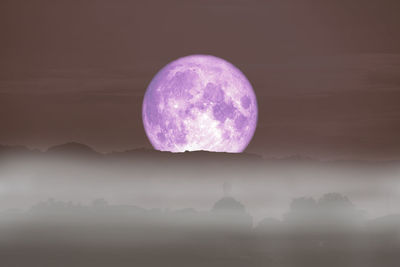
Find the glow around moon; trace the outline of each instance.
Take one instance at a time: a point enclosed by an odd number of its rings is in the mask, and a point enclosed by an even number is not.
[[[177,59],[170,63],[158,72],[148,87],[144,98],[142,112],[144,128],[148,137],[155,149],[165,151],[178,152],[202,150],[221,152],[241,152],[245,149],[252,138],[256,128],[258,111],[256,98],[250,83],[240,70],[225,60],[210,55],[193,55]]]

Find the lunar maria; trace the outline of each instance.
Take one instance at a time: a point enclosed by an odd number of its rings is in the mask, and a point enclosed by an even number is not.
[[[250,82],[240,70],[225,60],[209,55],[193,55],[181,58],[170,63],[160,70],[152,80],[145,93],[142,110],[143,123],[147,136],[155,149],[163,151],[180,152],[202,150],[220,152],[242,152],[247,146],[253,137],[257,124],[258,110],[256,97]]]

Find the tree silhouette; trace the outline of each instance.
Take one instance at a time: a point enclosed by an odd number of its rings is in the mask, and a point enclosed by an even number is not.
[[[314,224],[318,216],[318,206],[317,202],[314,198],[308,197],[301,197],[293,199],[290,205],[290,209],[288,213],[284,215],[284,220],[290,223],[301,224]]]
[[[329,193],[324,195],[317,201],[312,198],[304,197],[293,199],[290,205],[289,212],[284,215],[285,222],[292,226],[300,227],[304,230],[316,231],[321,229],[325,230],[334,229],[341,230],[354,227],[359,226],[363,223],[363,213],[357,209],[351,201],[344,195],[337,193]]]
[[[252,218],[247,212],[243,204],[232,197],[226,196],[219,200],[215,203],[211,210],[211,214],[213,218],[227,225],[244,227],[248,228],[252,228]]]
[[[324,195],[319,199],[318,203],[319,211],[321,219],[327,224],[338,226],[355,226],[361,223],[363,219],[363,212],[357,210],[353,203],[345,196],[338,193],[329,193]]]

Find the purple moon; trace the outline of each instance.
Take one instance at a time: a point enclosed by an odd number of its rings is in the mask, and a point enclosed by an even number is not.
[[[202,150],[220,152],[242,152],[247,146],[253,137],[257,123],[258,111],[256,97],[251,84],[240,70],[227,61],[220,58],[208,55],[193,55],[180,58],[168,64],[158,72],[149,85],[145,94],[142,109],[143,124],[147,135],[154,148],[163,151],[180,152]]]

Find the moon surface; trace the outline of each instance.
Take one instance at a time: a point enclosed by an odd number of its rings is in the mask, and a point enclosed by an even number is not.
[[[254,134],[257,122],[258,111],[256,97],[251,84],[240,70],[227,61],[220,58],[208,55],[193,55],[181,58],[170,63],[160,70],[152,80],[145,93],[142,109],[143,124],[147,135],[154,148],[163,151],[180,152],[202,150],[220,152],[242,152],[247,146]]]

